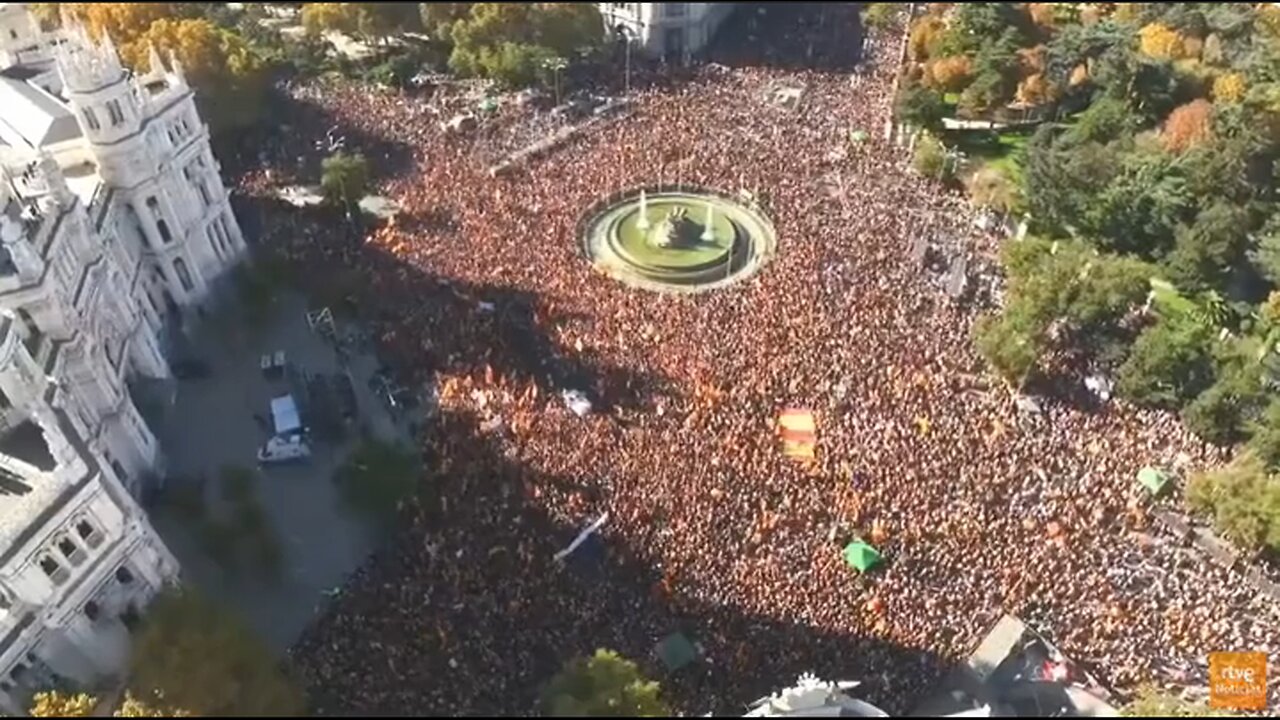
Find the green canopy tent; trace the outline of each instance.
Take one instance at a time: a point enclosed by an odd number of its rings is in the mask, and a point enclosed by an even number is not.
[[[478,104],[479,111],[486,114],[490,114],[494,112],[498,109],[499,103],[498,98],[486,97]]]
[[[843,557],[846,563],[863,574],[883,561],[882,556],[874,547],[861,541],[855,541],[848,544],[843,551]]]
[[[868,135],[865,130],[858,129],[850,131],[849,138],[851,143],[855,146],[861,145],[867,139]]]
[[[1168,483],[1170,479],[1168,475],[1160,470],[1151,466],[1146,466],[1139,471],[1137,475],[1138,482],[1142,485],[1153,495],[1159,495]]]
[[[686,636],[679,632],[675,632],[660,641],[655,650],[658,657],[665,666],[669,672],[674,672],[692,663],[698,656],[698,651]]]

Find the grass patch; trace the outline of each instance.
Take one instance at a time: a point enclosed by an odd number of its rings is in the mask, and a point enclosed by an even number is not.
[[[971,177],[976,173],[993,171],[1003,177],[1011,187],[1019,189],[1023,186],[1023,167],[1026,149],[1032,133],[1024,131],[1003,132],[979,129],[945,131],[941,136],[947,146],[963,153],[966,159],[965,175]]]

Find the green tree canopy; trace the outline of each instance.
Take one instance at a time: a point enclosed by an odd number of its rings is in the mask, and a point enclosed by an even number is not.
[[[137,695],[143,697],[163,697],[166,704],[186,709],[198,716],[252,715],[283,716],[299,714],[303,708],[303,694],[277,663],[273,655],[240,619],[188,589],[165,590],[148,608],[143,629],[134,644],[131,660],[130,685]]]
[[[917,84],[904,84],[903,90],[899,94],[896,105],[897,116],[904,122],[931,131],[939,128],[946,113],[946,106],[942,95],[935,91]]]
[[[661,699],[658,682],[645,680],[634,663],[609,650],[599,649],[591,657],[581,657],[572,661],[550,682],[544,694],[545,714],[556,716],[581,717],[654,717],[670,715],[670,711]]]
[[[603,39],[603,21],[594,3],[476,3],[471,6],[466,16],[447,23],[453,47],[449,67],[461,75],[489,77],[512,87],[530,84],[545,74],[543,67],[550,58],[570,58],[599,47]]]
[[[1182,317],[1162,318],[1139,334],[1117,376],[1117,389],[1125,396],[1139,403],[1162,407],[1177,408],[1207,389],[1212,382],[1211,344],[1214,336],[1212,329],[1201,323]]]
[[[368,191],[370,178],[368,164],[364,156],[358,153],[350,154],[340,151],[322,160],[322,171],[321,186],[325,195],[331,202],[344,204],[348,206],[359,201]]]
[[[1255,551],[1264,547],[1280,551],[1280,480],[1269,472],[1265,462],[1251,451],[1241,454],[1228,466],[1194,475],[1188,483],[1186,499],[1192,510],[1211,515],[1218,531],[1245,550]]]

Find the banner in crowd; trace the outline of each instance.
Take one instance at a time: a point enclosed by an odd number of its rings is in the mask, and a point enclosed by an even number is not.
[[[816,422],[812,412],[805,409],[787,409],[781,413],[778,422],[779,430],[783,445],[783,452],[789,457],[796,460],[811,460],[815,459],[816,443]]]

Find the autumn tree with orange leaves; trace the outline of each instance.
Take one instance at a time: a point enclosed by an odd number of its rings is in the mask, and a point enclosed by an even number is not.
[[[73,18],[82,23],[93,37],[109,35],[118,48],[122,61],[137,72],[149,71],[149,51],[154,46],[166,60],[171,54],[180,62],[188,81],[196,90],[203,117],[216,132],[245,127],[257,120],[265,100],[268,67],[263,58],[238,35],[196,15],[191,3],[67,3],[36,10],[40,18]]]
[[[1162,145],[1169,152],[1180,153],[1206,142],[1212,135],[1213,105],[1206,100],[1198,99],[1174,109],[1165,121],[1161,134]]]

